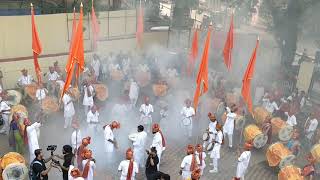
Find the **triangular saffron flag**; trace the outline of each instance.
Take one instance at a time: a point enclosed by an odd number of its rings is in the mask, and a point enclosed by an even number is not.
[[[224,62],[228,70],[231,70],[232,58],[232,52],[234,41],[234,35],[233,28],[234,30],[233,20],[233,16],[232,14],[230,26],[227,38],[225,44],[223,52]]]
[[[138,46],[141,47],[142,47],[142,40],[144,29],[144,16],[143,9],[141,4],[141,0],[140,3],[138,14],[137,27],[136,37]]]
[[[187,67],[187,73],[190,77],[191,76],[195,63],[196,59],[198,55],[198,29],[195,29],[195,31],[193,37],[191,50],[189,56],[189,61]]]
[[[42,48],[41,44],[37,30],[35,22],[34,11],[32,3],[31,4],[31,14],[32,32],[32,46],[34,61],[34,65],[37,78],[39,84],[42,81],[41,76],[41,71],[40,66],[38,61],[38,57],[41,53],[42,52]]]

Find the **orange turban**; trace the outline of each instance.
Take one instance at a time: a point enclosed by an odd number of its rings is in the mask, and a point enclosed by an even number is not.
[[[154,125],[153,123],[152,129],[154,132],[158,132],[160,129],[160,128],[159,124],[155,123]]]
[[[191,179],[194,180],[199,180],[201,175],[201,171],[200,168],[196,168],[198,169],[193,170],[191,175]]]
[[[120,123],[117,121],[112,121],[111,126],[111,128],[119,129],[120,127]]]

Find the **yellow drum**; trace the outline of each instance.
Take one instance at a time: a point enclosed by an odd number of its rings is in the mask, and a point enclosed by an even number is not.
[[[150,82],[151,79],[151,75],[150,71],[137,71],[135,74],[135,78],[139,86],[143,87],[147,86]]]
[[[34,83],[33,83],[29,85],[26,85],[24,89],[26,94],[31,98],[34,100],[36,99],[36,95],[37,85]]]
[[[281,169],[278,175],[278,180],[304,180],[304,178],[301,174],[301,169],[294,166],[290,166],[292,165],[288,166],[287,166]]]
[[[259,126],[263,124],[263,123],[270,114],[265,108],[261,107],[256,107],[254,110],[253,115],[254,113],[254,118],[257,124],[258,126],[259,124]]]
[[[124,77],[124,75],[122,71],[117,69],[112,69],[110,75],[112,80],[115,80],[119,81],[123,79]]]
[[[46,98],[42,100],[42,102],[41,106],[44,111],[44,113],[48,114],[51,113],[59,111],[59,107],[57,99],[52,97],[47,96]]]
[[[278,166],[279,166],[280,169],[284,168],[284,167],[292,164],[295,157],[290,150],[286,147],[280,142],[276,142],[268,147],[266,154],[266,156],[269,166],[273,167]]]
[[[153,89],[154,95],[158,97],[162,97],[166,95],[167,94],[168,86],[166,84],[162,84],[163,83],[159,84],[155,84],[153,85]]]
[[[274,135],[278,135],[279,139],[282,141],[286,141],[290,140],[291,137],[293,132],[293,127],[287,125],[285,121],[278,117],[271,119],[272,130],[272,134]]]
[[[25,106],[24,106],[20,104],[19,104],[17,105],[16,105],[11,108],[11,114],[17,113],[21,116],[20,117],[24,118],[28,117],[28,112]]]
[[[254,147],[257,148],[262,148],[266,144],[268,139],[267,135],[263,134],[259,127],[253,124],[249,125],[244,129],[244,137],[246,142],[253,142]]]
[[[22,98],[22,94],[18,91],[14,90],[7,90],[8,100],[8,104],[13,106],[18,104],[20,103]]]
[[[320,144],[316,144],[316,146],[315,144],[311,150],[311,153],[314,158],[315,158],[317,162],[320,162]]]
[[[28,174],[28,170],[26,166],[26,162],[24,158],[19,153],[13,152],[9,152],[2,157],[0,163],[1,161],[0,166],[2,174],[2,179],[5,180],[22,180],[26,179]]]
[[[93,84],[93,86],[95,90],[96,94],[94,95],[96,96],[98,100],[103,101],[105,101],[108,97],[108,89],[106,85],[102,84]]]

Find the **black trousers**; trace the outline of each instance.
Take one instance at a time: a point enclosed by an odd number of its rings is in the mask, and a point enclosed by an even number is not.
[[[150,173],[146,174],[147,178],[147,180],[163,180],[161,179],[166,180],[170,180],[170,175],[164,173],[159,171],[152,173]]]

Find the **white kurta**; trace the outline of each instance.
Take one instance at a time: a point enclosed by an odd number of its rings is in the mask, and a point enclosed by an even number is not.
[[[80,130],[75,130],[72,132],[71,139],[71,144],[73,149],[75,149],[79,147],[81,145],[82,141],[82,135]]]
[[[108,141],[109,139],[113,141],[114,141],[114,135],[112,130],[111,129],[110,125],[107,125],[104,130],[105,147],[105,152],[113,152],[114,150],[114,144]]]
[[[200,163],[199,163],[199,167],[201,170],[201,174],[203,174],[203,171],[206,166],[205,160],[206,156],[206,153],[205,152],[201,152],[202,156],[202,158],[201,160],[198,152],[194,153],[198,156],[199,160],[199,162],[203,162],[202,163],[200,167]]]
[[[48,81],[54,81],[59,80],[57,79],[61,76],[55,71],[52,73],[49,72],[48,75]]]
[[[237,115],[236,114],[229,111],[227,114],[227,118],[223,127],[223,132],[227,134],[233,134],[234,128],[234,123],[236,122],[234,122]]]
[[[118,171],[121,171],[121,175],[120,180],[127,180],[128,169],[130,162],[129,160],[124,160],[122,161],[121,161],[118,167]],[[135,180],[135,177],[138,172],[139,174],[139,169],[138,165],[134,160],[133,164],[133,168],[131,180]]]
[[[276,102],[274,101],[272,102],[271,103],[269,99],[265,99],[264,97],[263,101],[264,107],[268,112],[272,114],[274,111],[275,110],[279,110],[279,108]]]
[[[39,149],[38,136],[37,130],[40,128],[41,124],[37,122],[36,122],[31,125],[26,127],[26,129],[28,140],[28,144],[30,156],[29,155],[30,159],[29,158],[30,162],[35,158],[34,151],[37,149]]]
[[[33,79],[31,75],[24,76],[22,75],[18,80],[18,84],[24,86],[26,85],[30,85],[32,83]]]
[[[94,178],[94,173],[96,166],[94,162],[92,161],[90,161],[90,168],[88,173],[88,177],[83,179],[87,180],[93,180]],[[84,168],[88,160],[83,160],[82,163],[82,165]]]
[[[73,116],[75,113],[74,104],[73,106],[72,97],[71,99],[70,95],[66,94],[65,93],[62,99],[62,100],[64,104],[64,117],[73,117]]]
[[[238,162],[236,176],[238,178],[244,178],[245,173],[248,167],[250,161],[251,153],[250,151],[246,151],[242,152],[242,153],[238,159]]]
[[[181,111],[181,115],[183,116],[182,123],[182,124],[186,126],[191,125],[192,127],[192,116],[196,115],[195,114],[195,111],[193,107],[183,107]],[[188,120],[185,120],[186,119]],[[190,123],[187,123],[188,122]]]
[[[133,142],[134,159],[140,167],[144,165],[143,163],[145,159],[145,146],[147,137],[147,133],[143,131],[141,132],[139,132],[134,135],[134,138],[130,138]]]
[[[315,132],[318,126],[318,120],[314,118],[315,119],[310,120],[309,128],[308,126],[306,130],[306,135],[308,139],[311,139]]]
[[[83,101],[83,105],[92,107],[93,105],[93,93],[94,89],[91,85],[89,86],[90,87],[84,86],[84,94]],[[88,95],[87,90],[89,87],[89,93],[90,91],[91,95],[89,98]]]
[[[98,60],[93,59],[91,63],[91,65],[93,69],[95,72],[95,76],[98,77],[100,72],[100,61]]]
[[[129,92],[129,97],[131,101],[135,101],[133,102],[135,106],[135,104],[138,98],[139,94],[139,88],[137,83],[135,82],[131,82]]]
[[[68,180],[83,180],[85,179],[81,177],[75,178],[73,178],[71,174],[71,170],[75,168],[75,166],[71,165],[69,166],[68,175]]]
[[[47,89],[43,88],[41,89],[37,89],[36,92],[36,97],[38,101],[40,101],[44,99],[45,99],[46,95]]]
[[[165,149],[166,148],[162,146],[162,137],[160,133],[158,132],[156,133],[155,133],[153,138],[152,143],[150,147],[155,147],[157,151],[157,155],[159,159],[158,169],[159,171],[159,167],[162,153]]]
[[[191,176],[192,171],[190,169],[192,161],[192,158],[193,154],[189,155],[188,155],[184,157],[182,161],[180,166],[182,170],[182,179],[184,180],[188,180],[192,177]],[[195,156],[196,160],[196,164],[199,165],[200,163],[198,156]]]
[[[140,121],[141,119],[142,123],[146,125],[147,124],[151,124],[152,122],[152,118],[151,113],[155,112],[154,111],[153,107],[150,103],[148,106],[146,104],[142,104],[139,110],[141,114]]]
[[[215,141],[217,142],[214,145],[213,149],[210,154],[210,158],[219,159],[220,159],[220,150],[223,138],[223,133],[220,131],[218,131],[216,137]]]
[[[286,112],[287,118],[288,116],[286,123],[287,125],[292,126],[292,127],[297,125],[296,119],[295,115],[289,116]]]

